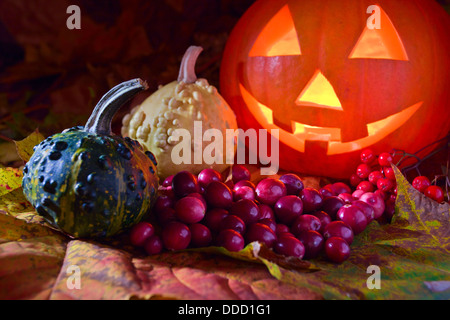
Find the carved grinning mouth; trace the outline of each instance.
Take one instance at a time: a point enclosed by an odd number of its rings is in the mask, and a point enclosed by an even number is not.
[[[422,105],[424,101],[420,101],[406,108],[401,111],[386,118],[367,124],[367,136],[353,141],[345,142],[341,142],[341,128],[319,127],[300,123],[295,121],[291,121],[292,129],[293,133],[286,131],[274,124],[273,111],[268,107],[258,101],[239,83],[242,96],[247,106],[258,106],[249,108],[252,114],[259,123],[266,129],[280,129],[279,137],[281,141],[300,152],[305,152],[305,141],[324,141],[328,143],[327,155],[332,155],[346,153],[364,148],[374,144],[381,140],[391,133],[395,131],[408,121],[412,116]]]

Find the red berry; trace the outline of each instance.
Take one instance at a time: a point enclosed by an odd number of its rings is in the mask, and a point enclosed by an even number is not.
[[[383,172],[386,178],[396,181],[395,172],[394,174],[394,169],[392,167],[388,166],[383,168]]]
[[[258,183],[255,190],[257,200],[262,203],[269,205],[274,205],[277,201],[280,198],[287,195],[287,190],[285,184],[279,180],[272,178],[265,178]]]
[[[222,246],[223,247],[229,251],[236,252],[241,250],[244,248],[245,242],[243,236],[238,232],[234,230],[230,229],[223,229],[218,235],[216,241],[218,246]]]
[[[195,223],[188,226],[191,232],[191,244],[195,247],[204,247],[208,246],[211,242],[212,240],[212,236],[210,231],[208,227],[200,223]]]
[[[259,223],[254,223],[249,226],[248,229],[245,234],[245,238],[248,244],[249,243],[255,241],[261,242],[262,243],[268,248],[272,248],[276,240],[276,235],[274,231],[267,225],[257,222]]]
[[[376,186],[378,180],[385,177],[384,176],[379,170],[375,170],[371,172],[368,177],[369,182]]]
[[[423,193],[425,192],[425,191],[431,184],[430,180],[425,176],[416,176],[412,182],[412,186],[419,191]]]
[[[370,149],[364,149],[366,150],[362,150],[360,156],[361,162],[368,164],[372,163],[375,159],[375,153]]]
[[[199,185],[205,188],[206,188],[209,183],[213,181],[217,181],[222,182],[222,178],[221,174],[217,171],[211,168],[207,168],[203,170],[198,174],[197,178]]]
[[[300,234],[310,230],[317,231],[321,230],[321,222],[319,218],[313,215],[309,214],[299,216],[292,224],[291,227],[291,231],[294,236],[299,236]]]
[[[377,185],[378,189],[384,192],[386,192],[390,191],[395,187],[395,183],[393,180],[386,178],[382,178],[377,181]]]
[[[303,203],[303,212],[308,213],[308,212],[312,212],[317,210],[320,209],[323,203],[323,198],[319,191],[313,188],[304,188],[299,194],[300,199]],[[345,190],[344,192],[340,192],[342,193],[346,192]]]
[[[356,174],[362,179],[363,179],[367,178],[372,171],[372,168],[367,164],[364,163],[359,165],[358,166],[356,170]]]
[[[278,239],[275,243],[274,247],[274,251],[280,254],[287,256],[293,256],[302,259],[305,253],[305,248],[302,242],[293,236],[288,234],[279,235]]]
[[[166,225],[162,231],[162,240],[165,248],[169,250],[181,250],[187,248],[191,240],[191,234],[190,230],[187,225],[180,222],[174,221]]]
[[[352,229],[346,224],[342,221],[333,221],[326,226],[323,233],[324,238],[327,239],[334,236],[340,237],[344,239],[349,245],[353,242],[354,238],[354,233]]]
[[[274,212],[277,218],[283,223],[288,224],[292,223],[295,219],[301,215],[303,211],[303,203],[301,199],[297,196],[293,195],[289,195],[282,197],[275,203],[274,208]]]
[[[393,161],[393,158],[391,154],[386,152],[384,152],[380,154],[378,158],[379,165],[383,167],[388,166],[390,166],[392,161]]]
[[[373,192],[375,190],[374,186],[371,182],[367,181],[362,181],[361,184],[360,182],[356,188],[356,190],[361,190],[365,192]]]
[[[229,214],[231,215],[227,215],[221,222],[220,225],[219,230],[231,229],[236,231],[240,233],[240,234],[244,234],[246,226],[245,225],[244,221],[239,217],[235,215]]]
[[[236,201],[243,199],[255,200],[255,194],[254,189],[248,186],[242,186],[236,189],[233,189],[233,200]],[[242,180],[240,181],[244,181],[246,180]]]
[[[228,208],[232,203],[233,199],[233,195],[231,190],[225,183],[218,181],[211,181],[206,188],[204,194],[206,201],[211,208]]]
[[[154,234],[154,229],[153,225],[147,222],[140,222],[135,225],[132,228],[130,232],[130,242],[135,246],[143,246],[146,240]]]
[[[197,177],[191,173],[187,171],[181,171],[174,175],[172,182],[172,189],[177,197],[181,198],[191,193],[199,192],[199,187]]]
[[[145,241],[144,246],[145,251],[150,255],[157,254],[161,252],[163,247],[163,245],[162,241],[160,237],[156,235],[154,235],[150,237]]]
[[[251,200],[246,199],[242,199],[240,200],[232,203],[229,214],[237,216],[243,220],[245,224],[250,224],[255,222],[260,219],[260,213],[258,205],[253,201]]]
[[[294,174],[284,174],[278,179],[281,181],[285,184],[287,191],[287,195],[298,195],[301,190],[303,190],[304,186],[303,182],[302,182],[301,178]]]
[[[305,248],[305,252],[304,257],[307,259],[309,259],[317,257],[323,248],[324,240],[323,236],[318,232],[316,231],[310,230],[301,234],[297,237],[303,244]]]
[[[237,164],[236,164],[232,166],[232,179],[233,183],[237,183],[238,181],[245,180],[250,180],[251,176],[250,172],[245,166]]]
[[[191,197],[190,196],[179,199],[175,205],[175,214],[178,219],[183,222],[188,223],[196,223],[200,221],[204,218],[206,210],[204,205],[202,201],[195,197]]]
[[[362,181],[364,181],[355,173],[350,176],[350,185],[354,187],[355,187]]]
[[[343,239],[339,237],[331,237],[326,240],[325,245],[325,251],[327,258],[333,262],[340,263],[341,263],[346,260],[347,260],[350,255],[350,247],[347,242]]]
[[[358,207],[354,205],[345,205],[340,208],[337,214],[337,218],[345,223],[352,228],[354,234],[358,234],[362,232],[366,228],[367,224],[367,220],[366,216],[362,210]]]
[[[428,187],[427,188],[424,193],[426,196],[440,203],[444,201],[444,191],[438,186],[432,185]]]

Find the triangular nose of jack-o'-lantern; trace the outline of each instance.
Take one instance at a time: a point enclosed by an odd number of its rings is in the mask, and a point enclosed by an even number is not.
[[[293,19],[290,11],[288,5],[285,5],[266,25],[257,38],[249,54],[250,57],[262,56],[265,57],[279,56],[294,55],[300,55],[301,51],[299,42]]]
[[[330,83],[320,70],[316,70],[315,74],[313,76],[305,88],[300,94],[296,100],[295,103],[300,106],[305,105],[314,107],[327,108],[338,110],[343,110],[339,99]]]
[[[379,20],[379,27],[372,26],[370,29],[367,24],[349,56],[350,59],[361,58],[386,59],[408,61],[408,57],[400,37],[396,29],[387,15],[382,8],[378,6],[374,6],[374,18]]]

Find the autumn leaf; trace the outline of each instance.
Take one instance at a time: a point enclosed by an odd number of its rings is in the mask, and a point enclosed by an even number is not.
[[[22,172],[20,169],[9,167],[5,167],[7,168],[0,168],[0,197],[21,187],[22,180],[23,174],[22,176]]]
[[[37,145],[42,141],[44,140],[44,136],[40,133],[38,129],[35,130],[35,131],[21,141],[15,141],[17,151],[21,159],[26,162],[29,161],[29,160],[34,152],[33,147]]]

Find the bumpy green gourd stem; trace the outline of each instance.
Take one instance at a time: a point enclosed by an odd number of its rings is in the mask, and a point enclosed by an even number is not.
[[[87,122],[84,128],[85,131],[95,134],[107,135],[111,135],[111,123],[114,116],[121,106],[142,90],[148,89],[148,83],[138,78],[124,82],[114,87],[103,96],[96,106],[93,112]]]
[[[197,59],[201,52],[202,52],[203,48],[198,46],[190,46],[187,50],[182,59],[182,60],[177,81],[187,83],[194,83],[197,79],[195,72],[195,66]]]

